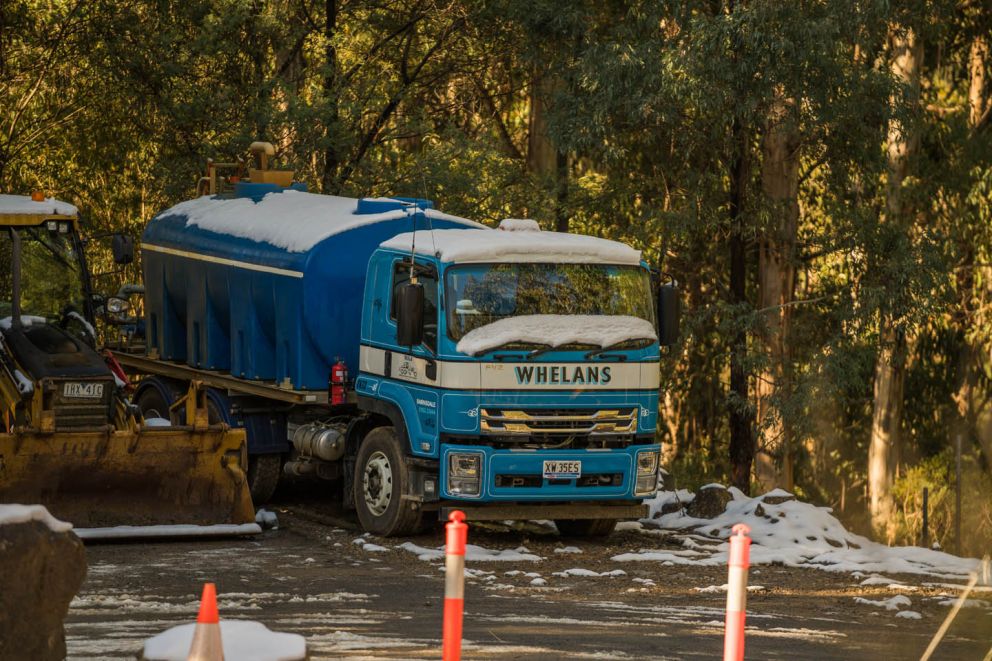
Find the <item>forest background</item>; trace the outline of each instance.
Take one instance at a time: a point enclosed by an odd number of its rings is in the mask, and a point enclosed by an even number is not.
[[[723,481],[751,492],[780,486],[834,510],[852,527],[892,542],[919,543],[923,487],[930,490],[931,538],[954,550],[956,449],[959,445],[964,537],[956,550],[978,554],[992,542],[992,96],[989,46],[992,6],[988,1],[848,0],[526,0],[0,0],[0,193],[43,191],[79,205],[92,233],[123,231],[138,236],[151,215],[191,195],[208,158],[229,161],[257,138],[275,143],[280,166],[292,168],[311,191],[352,196],[405,195],[433,199],[440,209],[492,224],[505,217],[534,217],[545,229],[588,233],[628,242],[681,283],[684,310],[683,343],[662,359],[664,447],[669,489]]]

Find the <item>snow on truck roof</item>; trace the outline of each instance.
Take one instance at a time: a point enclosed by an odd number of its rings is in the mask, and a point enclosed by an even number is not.
[[[248,197],[224,198],[205,196],[182,202],[160,213],[159,217],[182,215],[187,218],[186,226],[270,244],[290,252],[306,252],[326,238],[369,224],[405,218],[419,212],[430,219],[454,221],[478,228],[485,227],[475,222],[430,209],[424,209],[413,204],[380,213],[358,213],[358,200],[354,198],[308,193],[291,189],[267,194],[257,203]]]
[[[77,215],[78,210],[74,205],[51,198],[47,198],[42,201],[35,201],[30,196],[18,195],[0,194],[0,215],[30,215],[49,216],[53,215],[72,216]]]
[[[444,262],[459,263],[505,262],[532,263],[577,263],[639,265],[641,261],[641,252],[622,243],[585,235],[539,231],[534,222],[520,219],[509,219],[501,224],[502,230],[482,229],[417,231],[415,253],[435,256]],[[413,249],[414,233],[403,233],[382,243],[382,247],[409,253]]]

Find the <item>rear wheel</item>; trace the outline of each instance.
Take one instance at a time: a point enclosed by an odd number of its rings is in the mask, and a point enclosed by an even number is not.
[[[138,395],[134,403],[137,406],[145,420],[156,418],[161,419],[172,421],[169,408],[172,402],[168,401],[158,388],[154,387],[145,387]]]
[[[247,479],[253,503],[257,506],[267,503],[272,497],[277,487],[280,478],[282,467],[282,457],[279,453],[249,455]]]
[[[555,520],[555,524],[559,531],[561,537],[570,537],[599,538],[606,537],[612,533],[617,523],[617,519],[576,519],[574,520]]]
[[[379,427],[371,431],[362,442],[356,459],[354,481],[354,502],[360,522],[366,531],[383,536],[402,536],[418,531],[422,521],[422,512],[412,507],[413,503],[402,500],[402,495],[409,491],[410,475],[399,440],[393,427]]]

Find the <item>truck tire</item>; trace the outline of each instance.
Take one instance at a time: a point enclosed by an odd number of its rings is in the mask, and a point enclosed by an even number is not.
[[[617,519],[575,519],[573,520],[555,520],[555,524],[559,531],[561,537],[594,538],[601,538],[609,536],[613,531],[617,523]]]
[[[176,423],[170,414],[170,406],[172,403],[165,398],[158,388],[152,387],[147,387],[141,391],[134,403],[140,411],[144,419],[157,418],[169,420],[174,424]]]
[[[367,434],[360,446],[356,459],[353,490],[355,507],[360,521],[365,531],[382,536],[401,536],[417,532],[421,528],[422,512],[411,507],[411,503],[403,500],[402,495],[407,493],[410,481],[410,474],[400,442],[393,427],[377,427]]]
[[[278,453],[249,455],[247,475],[247,479],[252,500],[256,507],[267,503],[272,497],[279,483],[282,469],[282,456]]]

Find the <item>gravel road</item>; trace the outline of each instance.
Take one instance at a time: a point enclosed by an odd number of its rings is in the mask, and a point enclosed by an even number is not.
[[[427,550],[443,546],[442,530],[404,540],[361,537],[352,519],[321,504],[287,501],[275,507],[280,527],[248,540],[88,545],[89,575],[68,616],[67,639],[70,659],[136,658],[145,639],[169,627],[194,620],[201,582],[217,582],[222,617],[259,620],[272,629],[305,635],[312,658],[411,659],[439,658],[443,592],[443,566],[397,546],[404,541]],[[669,566],[656,562],[617,562],[611,557],[630,550],[672,548],[664,534],[622,529],[604,542],[561,540],[550,526],[473,526],[468,541],[490,550],[512,550],[538,558],[468,563],[463,657],[513,659],[658,659],[717,658],[721,656],[725,568]],[[748,605],[747,658],[832,659],[918,659],[950,608],[944,603],[958,592],[940,580],[898,575],[904,585],[863,587],[849,574],[770,566],[752,567]],[[992,644],[992,591],[985,589],[957,619],[935,658],[982,660]],[[899,617],[880,602],[904,594],[919,619]]]

